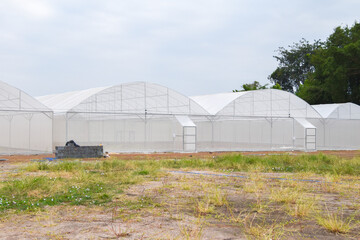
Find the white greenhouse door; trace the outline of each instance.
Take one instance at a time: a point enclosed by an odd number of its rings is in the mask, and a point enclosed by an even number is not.
[[[314,128],[306,128],[305,131],[305,142],[306,150],[307,150],[311,151],[316,150],[316,129]]]
[[[188,152],[192,152],[196,151],[196,127],[192,126],[184,126],[183,129],[183,151]]]

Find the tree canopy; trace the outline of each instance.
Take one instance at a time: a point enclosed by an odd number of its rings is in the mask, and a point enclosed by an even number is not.
[[[277,83],[284,89],[290,92],[294,92],[300,97],[311,104],[352,102],[360,105],[360,24],[356,22],[353,26],[337,27],[325,42],[315,41],[311,45],[307,40],[303,39],[291,46],[289,50],[283,48],[279,48],[280,56],[275,56],[279,63],[279,67],[269,76],[270,82]]]
[[[302,83],[303,85],[308,75],[308,74],[314,72],[314,67],[311,61],[311,57],[315,50],[319,48],[323,43],[318,40],[311,44],[305,39],[301,39],[299,43],[295,43],[291,46],[289,46],[289,50],[282,47],[278,49],[280,56],[274,56],[279,63],[279,67],[268,77],[271,82],[275,84],[279,84],[282,88],[284,90],[291,92],[296,92],[299,88]]]
[[[238,89],[233,90],[233,92],[237,92],[248,91],[254,90],[267,89],[268,84],[262,85],[257,81],[252,82],[254,83],[243,84],[241,90],[236,90]],[[276,89],[281,89],[281,86],[278,84],[276,84],[273,86],[269,88]]]

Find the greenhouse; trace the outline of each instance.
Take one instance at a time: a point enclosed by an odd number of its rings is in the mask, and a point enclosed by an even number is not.
[[[358,149],[360,148],[360,106],[352,103],[345,103],[341,104],[330,104],[312,105],[315,110],[321,115],[321,118],[314,118],[308,119],[313,125],[317,127],[317,148],[325,150],[341,149],[345,150]]]
[[[310,105],[293,94],[284,91],[272,89],[261,90],[198,96],[190,97],[196,102],[209,112],[210,115],[205,117],[191,117],[197,127],[197,150],[202,151],[213,151],[268,150],[303,150],[312,151],[316,150],[316,127],[307,120],[307,118],[317,118],[322,117]]]
[[[54,111],[54,121],[53,146],[64,145],[68,140],[73,140],[80,145],[103,145],[105,151],[118,152],[135,152],[196,151],[196,126],[190,117],[208,115],[207,111],[193,100],[177,92],[166,87],[151,83],[140,82],[122,84],[115,86],[98,88],[39,97],[37,99]]]
[[[37,100],[20,90],[1,81],[0,82],[0,132],[1,136],[0,141],[0,154],[24,154],[47,153],[52,152],[52,124],[53,112]]]
[[[319,149],[360,149],[360,106],[352,103],[336,104],[310,105],[290,92],[272,89],[216,94],[188,97],[173,90],[157,84],[144,82],[126,83],[108,87],[102,87],[45,96],[34,98],[20,90],[0,81],[0,129],[2,138],[0,140],[0,154],[18,154],[51,153],[56,146],[63,146],[67,141],[74,140],[77,144],[85,146],[103,145],[106,152],[184,152],[207,151],[281,151],[292,150],[315,151]]]

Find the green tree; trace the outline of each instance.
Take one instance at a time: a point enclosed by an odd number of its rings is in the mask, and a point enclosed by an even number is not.
[[[297,92],[301,84],[303,84],[307,78],[309,73],[311,73],[315,70],[313,65],[311,62],[311,57],[315,50],[319,48],[323,43],[319,40],[315,41],[311,45],[306,39],[302,39],[297,43],[295,43],[287,49],[280,47],[278,50],[279,56],[274,56],[279,63],[279,65],[276,69],[268,78],[272,83],[280,85],[282,89],[291,92]]]
[[[307,40],[303,39],[288,48],[278,48],[279,56],[274,56],[280,64],[273,73],[268,77],[271,82],[278,84],[285,90],[290,92],[294,92],[300,97],[311,104],[351,102],[360,104],[360,24],[356,21],[353,26],[337,27],[325,42],[315,41],[311,45]]]
[[[271,87],[271,89],[275,89],[282,90],[282,88],[279,83],[277,83]]]
[[[254,83],[244,84],[242,86],[242,90],[236,90],[238,89],[233,90],[233,92],[237,92],[248,91],[254,90],[267,89],[269,84],[262,85],[257,81],[252,82]],[[277,89],[281,90],[282,89],[280,85],[278,83],[270,87],[272,89]]]
[[[305,80],[304,84],[300,85],[299,88],[298,92],[295,94],[299,97],[303,99],[310,104],[322,104],[331,103],[332,101],[331,96],[330,96],[328,91],[320,84],[312,79],[313,80],[309,79]]]
[[[316,70],[307,78],[309,79],[298,92],[298,95],[310,103],[337,102],[351,102],[360,104],[360,24],[356,22],[352,27],[337,27],[327,40],[324,45],[315,51],[311,58],[311,62]],[[314,92],[314,89],[318,89],[317,94],[321,89],[321,94],[315,98],[310,93]]]
[[[262,85],[257,81],[252,82],[254,83],[244,84],[242,86],[242,90],[238,90],[236,89],[232,91],[234,92],[248,91],[252,90],[267,89],[268,84]]]

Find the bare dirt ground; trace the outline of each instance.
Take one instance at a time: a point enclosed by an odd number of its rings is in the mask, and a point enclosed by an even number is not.
[[[150,181],[144,184],[130,187],[119,201],[119,206],[110,208],[100,207],[66,206],[49,207],[42,211],[30,214],[8,215],[0,221],[0,239],[7,239],[314,239],[359,239],[360,226],[356,221],[360,221],[360,216],[355,214],[352,203],[360,203],[359,197],[347,196],[345,189],[338,189],[337,187],[311,183],[302,183],[294,185],[295,183],[264,180],[259,175],[244,179],[197,175],[189,175],[178,173],[172,173],[158,181]],[[338,234],[332,233],[318,225],[314,217],[309,216],[301,217],[292,216],[295,203],[281,203],[270,200],[273,190],[295,188],[307,189],[304,193],[308,199],[322,199],[319,208],[325,208],[329,211],[341,214],[342,218],[352,218],[352,228],[348,234]],[[124,202],[131,200],[140,202],[147,199],[144,203],[145,207],[133,208],[124,206]],[[219,195],[210,195],[214,192]]]
[[[0,218],[0,239],[194,239],[310,239],[360,239],[360,178],[346,179],[320,179],[325,181],[320,183],[270,179],[268,177],[282,177],[290,179],[307,178],[311,179],[318,176],[301,176],[294,174],[233,173],[229,176],[224,176],[218,173],[206,171],[198,172],[172,172],[168,171],[159,179],[151,179],[140,185],[131,186],[115,199],[111,207],[58,206],[50,207],[38,212],[22,214],[8,213]],[[210,158],[227,153],[199,153],[185,154],[175,153],[153,154],[111,154],[121,159],[179,159],[188,157],[201,158]],[[33,155],[31,156],[1,156],[9,161],[0,161],[0,180],[8,178],[24,163],[54,155]],[[335,215],[350,226],[348,233],[334,233],[321,226],[319,221]],[[360,156],[360,151],[327,151],[324,153],[349,158]],[[261,155],[266,154],[283,154],[283,152],[245,152],[241,154]],[[291,154],[304,154],[301,152],[291,152]]]

